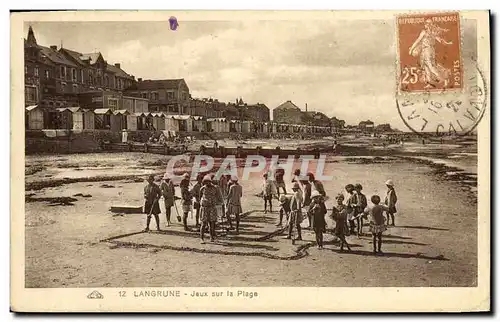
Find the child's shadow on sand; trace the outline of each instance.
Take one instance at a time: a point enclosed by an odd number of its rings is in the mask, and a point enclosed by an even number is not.
[[[449,229],[441,228],[432,227],[420,226],[391,226],[391,228],[403,228],[414,229],[431,230],[445,231],[449,231]]]
[[[340,249],[332,249],[328,248],[328,250],[336,253],[348,255],[349,254],[367,256],[387,257],[392,258],[390,257],[405,258],[414,258],[430,260],[437,260],[450,261],[442,255],[434,256],[429,256],[419,253],[414,254],[408,253],[400,253],[390,252],[378,253],[374,253],[370,251],[362,250],[354,250],[348,251],[344,249],[344,251],[340,251]]]

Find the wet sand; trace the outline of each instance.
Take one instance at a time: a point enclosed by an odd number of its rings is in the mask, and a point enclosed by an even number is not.
[[[141,205],[143,182],[135,182],[130,178],[88,183],[83,175],[77,182],[27,191],[32,198],[71,197],[77,199],[67,205],[54,205],[47,201],[26,202],[26,287],[214,286],[475,286],[477,282],[477,209],[476,199],[469,185],[437,173],[433,164],[398,158],[385,159],[333,157],[327,165],[325,174],[334,176],[334,181],[324,183],[328,195],[334,197],[348,183],[362,183],[367,196],[374,194],[385,195],[384,181],[390,178],[395,182],[398,195],[398,212],[395,227],[390,227],[384,236],[383,256],[373,256],[370,236],[349,236],[348,240],[353,246],[353,251],[340,253],[330,234],[325,235],[326,245],[324,250],[316,250],[313,233],[304,231],[304,241],[292,246],[279,232],[274,236],[266,236],[276,230],[277,211],[266,215],[262,213],[263,201],[254,194],[259,193],[261,182],[259,175],[242,182],[245,194],[243,210],[253,212],[242,221],[242,234],[222,236],[218,244],[201,245],[195,232],[184,234],[173,210],[173,227],[164,228],[162,215],[162,228],[169,231],[162,234],[136,234],[126,237],[106,240],[113,237],[136,233],[144,228],[145,214],[114,214],[109,211],[110,205]],[[165,156],[125,153],[111,155],[104,161],[105,154],[76,156],[70,155],[53,158],[30,156],[26,165],[45,167],[26,178],[27,183],[48,180],[57,172],[51,168],[67,169],[58,173],[61,178],[75,172],[74,168],[107,167],[106,175],[123,174],[122,168],[128,169],[127,175],[136,175],[144,179],[144,174],[164,171]],[[332,197],[326,204],[330,209],[334,201]],[[289,258],[298,253],[304,254],[297,258]],[[92,197],[73,196],[79,193]],[[189,218],[189,224],[193,226],[194,220]],[[335,226],[328,220],[328,228]]]

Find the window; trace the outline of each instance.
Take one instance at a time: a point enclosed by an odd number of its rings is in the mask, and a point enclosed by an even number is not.
[[[148,96],[148,93],[146,92],[142,92],[141,95],[142,98],[146,98],[147,100]]]
[[[159,96],[158,92],[152,92],[152,99],[155,100],[159,100]]]
[[[63,80],[66,76],[66,68],[65,66],[61,66],[60,71],[60,75],[62,79],[63,77]]]
[[[114,80],[115,89],[116,88],[118,88],[118,79],[115,75]]]
[[[168,100],[172,100],[176,97],[175,96],[173,91],[169,91],[168,93],[167,91],[167,98]]]
[[[187,100],[187,93],[183,92],[183,100]]]
[[[77,81],[77,70],[74,68],[72,68],[72,79],[73,81]]]
[[[104,80],[105,78],[105,86],[108,87],[109,87],[109,78],[106,74]]]
[[[66,88],[67,83],[66,82],[62,82],[60,83],[61,87],[61,92],[63,92],[67,89]]]
[[[80,75],[81,73],[80,77],[81,75],[81,83],[84,83],[84,70],[82,70],[84,69],[80,70]]]
[[[78,85],[77,84],[73,84],[73,93],[78,93]]]
[[[45,70],[45,78],[48,79],[50,78],[50,70]]]
[[[113,109],[111,110],[116,110],[118,107],[118,99],[112,98],[108,98],[108,108]]]
[[[34,76],[38,77],[39,75],[39,69],[40,68],[36,67],[34,69]]]
[[[25,100],[28,102],[36,102],[37,100],[37,88],[33,86],[25,86]]]

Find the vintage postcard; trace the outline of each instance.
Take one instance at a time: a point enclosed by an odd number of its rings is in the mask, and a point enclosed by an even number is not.
[[[199,11],[32,12],[11,14],[12,211],[11,216],[11,310],[18,312],[466,312],[490,310],[490,28],[488,11],[412,11]]]

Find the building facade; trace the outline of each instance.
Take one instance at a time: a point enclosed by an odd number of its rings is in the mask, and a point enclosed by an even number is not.
[[[185,114],[190,108],[190,97],[189,88],[184,79],[149,80],[143,80],[139,77],[138,80],[128,88],[127,88],[125,92],[127,96],[139,97],[144,98],[149,100],[149,110],[152,112],[164,112],[170,114]]]
[[[68,49],[55,46],[46,47],[38,44],[33,30],[30,25],[28,35],[24,42],[25,78],[25,106],[38,105],[44,109],[52,109],[77,106],[80,100],[79,95],[83,93],[99,91],[112,91],[121,92],[126,88],[132,86],[135,81],[133,76],[123,71],[119,63],[112,65],[108,64],[100,53],[85,54]]]
[[[299,107],[297,107],[292,101],[288,100],[277,107],[273,109],[273,121],[279,123],[298,124],[302,124],[302,112]]]

